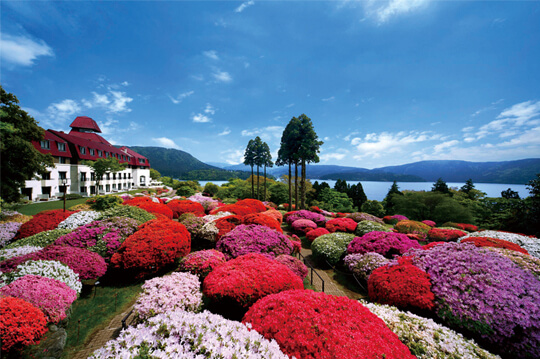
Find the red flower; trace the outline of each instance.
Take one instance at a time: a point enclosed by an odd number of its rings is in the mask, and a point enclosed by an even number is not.
[[[43,211],[35,215],[31,220],[27,222],[22,224],[17,235],[14,239],[19,239],[28,237],[36,234],[41,232],[51,230],[57,228],[58,224],[74,213],[79,211],[65,211],[61,210],[49,210]]]
[[[431,241],[455,241],[459,238],[466,235],[467,233],[463,231],[455,229],[449,229],[433,228],[429,230],[428,235],[428,239]]]
[[[243,217],[243,224],[249,225],[250,224],[257,224],[265,226],[275,230],[281,233],[283,233],[280,223],[274,218],[268,215],[265,215],[266,212],[262,212],[260,213],[256,213],[248,214]]]
[[[511,250],[523,253],[529,255],[528,251],[523,248],[517,244],[504,240],[495,238],[487,237],[469,237],[462,240],[461,239],[461,243],[468,243],[468,242],[472,243],[477,247],[491,247],[502,248]]]
[[[242,217],[234,215],[223,217],[222,217],[214,221],[215,227],[219,229],[219,232],[216,237],[216,241],[220,239],[222,236],[228,233],[237,226],[237,225],[242,224]]]
[[[310,242],[312,242],[318,237],[325,234],[329,234],[330,233],[327,229],[323,228],[316,228],[307,232],[306,237]]]
[[[181,215],[185,213],[193,213],[196,217],[201,217],[205,215],[204,207],[200,203],[189,200],[178,200],[176,199],[171,201],[166,204],[173,212],[173,218],[177,218]]]
[[[327,230],[331,233],[333,233],[337,231],[341,232],[352,233],[354,232],[357,226],[357,224],[353,219],[349,218],[336,218],[330,220],[326,222],[325,226]]]
[[[2,344],[1,351],[19,350],[28,345],[38,344],[41,338],[48,331],[46,317],[42,311],[31,304],[21,299],[12,297],[0,297],[0,336]]]
[[[127,201],[122,204],[127,205],[138,207],[145,210],[150,213],[155,214],[160,214],[165,216],[170,219],[173,219],[173,212],[167,205],[160,203],[153,202],[152,200],[147,197],[137,197]],[[146,198],[146,200],[142,199]]]

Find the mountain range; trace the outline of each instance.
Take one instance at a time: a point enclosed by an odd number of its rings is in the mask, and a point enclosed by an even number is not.
[[[328,180],[371,181],[426,182],[432,182],[440,178],[447,182],[464,182],[469,179],[479,183],[495,183],[524,184],[535,178],[536,174],[540,173],[540,157],[520,160],[493,162],[472,162],[456,160],[443,160],[423,161],[395,166],[389,166],[372,169],[333,165],[321,165],[311,164],[307,166],[307,174],[310,179]],[[155,147],[130,146],[130,148],[149,159],[151,167],[159,171],[161,175],[181,179],[216,180],[226,180],[232,177],[247,178],[251,172],[251,168],[242,164],[237,165],[215,162],[204,163],[185,151]],[[267,174],[278,177],[288,173],[288,166],[267,168]]]

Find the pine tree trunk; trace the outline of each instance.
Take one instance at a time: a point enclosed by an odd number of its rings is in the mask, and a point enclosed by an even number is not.
[[[299,202],[298,183],[298,164],[296,160],[295,165],[295,180],[294,178],[295,184],[295,203],[296,209],[297,211],[299,206]]]
[[[266,171],[266,165],[265,163],[264,170],[264,190],[263,201],[266,201],[266,185],[267,187],[266,178],[267,180]]]
[[[288,166],[288,177],[289,195],[289,211],[293,210],[292,209],[292,181],[291,164],[289,161]]]
[[[301,180],[301,209],[305,209],[305,196],[306,192],[305,183],[306,177],[305,179],[306,173],[306,164],[304,158],[302,161]]]
[[[260,168],[258,164],[257,167],[257,198],[259,201],[260,197],[260,193],[259,180],[259,168]]]
[[[254,186],[253,171],[253,164],[251,167],[251,183],[252,181],[251,185],[252,185],[251,197],[254,198]]]

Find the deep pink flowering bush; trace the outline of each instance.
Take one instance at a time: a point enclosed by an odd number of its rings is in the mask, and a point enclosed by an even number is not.
[[[293,246],[287,236],[265,226],[251,224],[253,225],[239,225],[219,239],[216,245],[216,249],[222,252],[232,259],[248,253],[259,253],[264,254],[270,257],[274,257],[281,254],[291,254],[293,250]]]
[[[436,222],[435,222],[431,220],[424,220],[421,222],[431,227],[435,227],[436,226]]]
[[[395,225],[396,224],[400,221],[403,220],[407,220],[409,219],[405,216],[401,215],[390,215],[392,216],[387,216],[383,217],[383,219],[384,223],[389,224]]]
[[[322,214],[317,213],[306,210],[298,210],[300,211],[291,212],[291,214],[287,215],[286,216],[286,222],[291,225],[293,222],[299,219],[305,219],[310,220],[314,222],[319,226],[324,226],[327,220]]]
[[[317,224],[314,222],[310,220],[302,219],[296,219],[292,224],[292,228],[294,232],[299,233],[305,234],[312,230],[317,228]]]
[[[435,295],[437,315],[449,323],[470,330],[480,335],[500,350],[516,357],[540,358],[540,281],[531,273],[523,270],[509,259],[492,251],[474,246],[474,244],[446,243],[434,247],[429,250],[416,250],[411,253],[413,264],[426,271],[431,276],[432,290]]]
[[[57,323],[66,317],[66,311],[77,297],[76,291],[67,286],[66,284],[58,280],[34,275],[27,275],[5,286],[0,289],[0,296],[13,296],[24,300],[34,305],[38,308],[42,310],[50,322]]]
[[[186,271],[199,276],[202,280],[213,270],[218,266],[225,262],[226,262],[226,257],[222,252],[212,249],[208,250],[204,250],[193,252],[184,257],[180,262],[178,269],[182,271]]]
[[[357,226],[357,222],[350,218],[335,218],[326,222],[325,227],[330,233],[338,232],[353,233],[355,230]]]
[[[350,254],[359,253],[364,254],[370,252],[378,253],[390,259],[395,255],[402,255],[410,249],[413,248],[421,248],[420,244],[416,240],[408,238],[406,235],[398,233],[374,231],[368,233],[361,237],[357,237],[352,241],[349,244],[347,248],[347,253]]]
[[[347,218],[350,218],[357,222],[357,223],[363,221],[369,221],[376,222],[380,224],[384,224],[384,221],[380,218],[368,213],[360,212],[355,212],[348,215]]]
[[[500,248],[492,247],[485,247],[485,248],[502,255],[508,258],[517,265],[521,268],[525,270],[530,272],[540,279],[540,259],[532,256],[509,249]]]
[[[276,261],[277,261],[283,264],[289,268],[292,272],[299,276],[302,280],[306,277],[308,273],[308,269],[307,267],[302,261],[295,257],[288,255],[280,255],[276,257]]]

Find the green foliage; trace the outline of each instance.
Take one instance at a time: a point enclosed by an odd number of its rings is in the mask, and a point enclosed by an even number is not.
[[[75,193],[70,193],[72,194],[67,194],[65,195],[66,199],[66,200],[70,200],[79,199],[83,198],[83,196],[79,194]]]
[[[328,211],[335,212],[353,212],[353,207],[352,200],[344,193],[339,192],[333,189],[326,188],[321,191],[319,207]]]
[[[323,264],[330,263],[331,265],[335,265],[345,256],[348,244],[355,238],[354,234],[335,232],[336,233],[327,234],[317,237],[311,244],[313,259],[319,263]]]
[[[152,180],[156,180],[160,179],[161,175],[160,172],[153,168],[150,168],[150,177]]]
[[[527,217],[529,224],[529,232],[533,234],[537,237],[540,237],[540,173],[538,173],[534,179],[530,180],[527,184],[527,188],[530,194],[528,204],[528,210]]]
[[[94,172],[96,177],[96,188],[99,188],[100,181],[101,181],[103,176],[107,173],[113,173],[121,171],[127,167],[128,163],[120,163],[118,159],[114,157],[110,157],[108,158],[101,158],[95,161],[91,161],[87,160],[82,161],[82,164],[89,166]]]
[[[394,181],[385,198],[383,201],[384,206],[386,214],[389,215],[395,214],[396,212],[395,207],[394,209],[395,203],[395,199],[400,197],[398,196],[403,196],[403,193],[400,191],[396,181]]]
[[[172,187],[172,188],[176,190],[176,194],[180,196],[184,196],[188,197],[193,195],[198,192],[202,191],[202,188],[198,182],[199,181],[183,181],[173,180]]]
[[[203,192],[208,194],[213,197],[214,196],[218,193],[219,189],[219,186],[213,183],[209,182],[207,183],[206,183],[204,187]]]
[[[439,192],[445,194],[450,194],[450,191],[445,181],[444,182],[442,178],[439,178],[434,184],[431,191],[434,192]]]
[[[335,184],[334,187],[335,190],[342,193],[347,193],[350,186],[348,186],[347,182],[344,180],[338,179]]]
[[[272,202],[278,204],[286,203],[288,200],[288,189],[287,185],[281,182],[274,182],[268,187],[269,195],[270,193],[269,200]]]
[[[473,183],[472,179],[469,178],[466,182],[460,189],[460,191],[468,194],[469,192],[475,188]]]
[[[354,184],[350,186],[347,192],[347,195],[351,198],[353,203],[353,207],[358,208],[356,209],[360,210],[363,204],[367,201],[367,197],[363,189],[363,185],[359,182],[358,184]]]
[[[515,191],[514,191],[510,188],[509,188],[506,190],[501,192],[501,197],[507,199],[520,199],[519,193]]]
[[[105,210],[102,214],[98,219],[100,220],[108,218],[117,217],[128,217],[136,220],[140,222],[140,223],[144,223],[148,221],[156,218],[156,217],[143,209],[133,206],[124,205],[122,206],[116,206],[109,209]]]
[[[362,204],[361,209],[362,212],[368,213],[381,218],[385,215],[385,211],[383,206],[380,201],[372,200],[367,200],[366,202]]]
[[[0,162],[1,166],[0,177],[0,192],[3,199],[8,202],[17,202],[20,197],[20,188],[25,186],[25,180],[31,179],[36,174],[43,174],[47,172],[47,167],[52,167],[53,163],[52,156],[43,154],[34,148],[31,141],[41,141],[44,137],[44,131],[33,118],[20,108],[18,99],[12,94],[6,92],[0,85]]]
[[[4,249],[9,249],[29,245],[27,246],[32,246],[45,247],[53,243],[60,237],[66,234],[71,232],[73,230],[67,229],[52,229],[54,230],[44,231],[36,234],[32,236],[20,239],[4,247]]]
[[[86,202],[88,203],[93,210],[104,211],[110,208],[121,205],[123,201],[120,197],[113,195],[109,195],[99,196],[100,195],[93,197]]]
[[[247,181],[238,179],[230,179],[228,183],[223,184],[220,188],[217,194],[217,197],[222,199],[226,198],[243,199],[251,197],[251,183]]]

